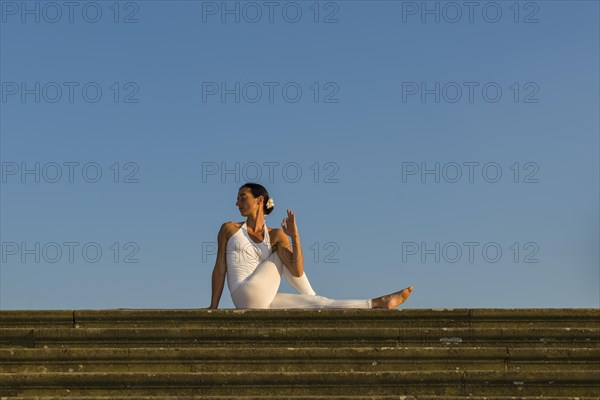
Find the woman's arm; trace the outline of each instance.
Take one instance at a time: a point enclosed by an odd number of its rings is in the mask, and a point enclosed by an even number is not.
[[[277,242],[276,250],[278,255],[282,261],[294,276],[299,277],[304,273],[304,269],[303,256],[300,239],[296,223],[295,214],[289,209],[287,209],[288,218],[284,218],[281,224],[283,230],[277,230],[276,238]],[[293,252],[288,238],[286,235],[290,236],[292,240]]]
[[[226,273],[226,246],[228,238],[226,225],[229,223],[224,223],[221,227],[218,236],[218,251],[212,277],[212,292],[210,309],[217,309],[223,291]]]

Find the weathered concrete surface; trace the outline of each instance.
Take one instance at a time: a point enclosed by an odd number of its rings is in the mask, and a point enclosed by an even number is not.
[[[273,399],[277,398],[382,400],[387,399],[482,399],[581,398],[600,399],[600,309],[475,309],[325,310],[155,310],[115,309],[109,310],[0,310],[0,400],[27,400],[44,396],[114,400],[128,399],[163,400],[202,395],[194,398],[232,399]]]
[[[331,372],[327,373],[287,372],[168,373],[94,373],[74,374],[54,373],[10,374],[2,377],[0,387],[42,387],[49,393],[64,393],[64,386],[82,394],[97,395],[108,392],[118,393],[119,388],[127,388],[130,394],[145,394],[149,393],[166,395],[182,392],[189,395],[200,390],[207,394],[220,394],[226,391],[230,394],[262,394],[267,387],[279,394],[307,394],[317,387],[322,393],[343,394],[390,394],[469,395],[513,395],[515,388],[523,395],[572,395],[574,390],[579,391],[597,381],[597,373],[577,371],[556,371],[550,374],[529,372],[526,376],[515,372],[483,371],[404,371],[400,372],[384,371],[380,372]],[[21,394],[39,394],[37,390],[24,389]],[[587,395],[595,395],[589,386]]]
[[[341,396],[333,395],[328,396],[314,395],[291,396],[271,395],[243,396],[243,400],[279,400],[283,399],[288,400],[439,400],[443,398],[445,400],[526,400],[542,399],[547,400],[598,400],[598,397],[584,397],[562,396],[558,397],[548,396],[471,396],[467,397],[459,396],[447,396],[441,397],[437,396],[421,395],[414,396],[410,395],[364,395],[345,395]],[[171,396],[147,396],[143,395],[134,397],[138,400],[237,400],[241,398],[237,396],[213,396],[209,395]],[[92,397],[75,395],[66,397],[70,400],[132,400],[131,396],[96,396]],[[34,396],[30,397],[10,397],[10,400],[57,400],[66,398],[61,396]]]
[[[0,326],[9,327],[22,327],[43,325],[47,323],[73,325],[84,327],[99,327],[105,325],[112,327],[120,327],[128,325],[153,325],[157,323],[173,322],[181,327],[217,325],[217,326],[236,325],[239,320],[247,324],[258,323],[280,324],[288,327],[291,323],[298,324],[304,321],[318,322],[323,326],[329,325],[334,327],[349,324],[381,324],[381,327],[399,323],[403,326],[409,327],[415,325],[419,327],[432,326],[463,327],[503,321],[515,325],[524,326],[533,323],[537,326],[548,326],[561,327],[567,325],[572,326],[597,328],[599,324],[599,309],[577,309],[543,308],[537,309],[516,308],[512,309],[405,309],[383,310],[347,309],[313,310],[250,310],[228,309],[211,310],[203,309],[117,309],[93,310],[0,310]]]

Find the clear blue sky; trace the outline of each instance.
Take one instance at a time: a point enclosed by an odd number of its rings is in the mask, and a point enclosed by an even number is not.
[[[0,31],[1,236],[0,309],[205,308],[210,302],[216,235],[223,221],[243,221],[235,206],[236,190],[247,180],[264,184],[276,202],[275,210],[265,221],[277,228],[289,207],[296,213],[305,256],[305,271],[317,293],[332,298],[370,298],[414,285],[416,290],[404,307],[600,307],[599,166],[599,3],[595,1],[479,2],[470,8],[462,2],[350,1],[313,2],[94,1],[66,7],[63,2],[1,1]],[[219,307],[234,308],[226,285]]]

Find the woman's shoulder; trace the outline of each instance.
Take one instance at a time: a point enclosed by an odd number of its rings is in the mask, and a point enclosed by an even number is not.
[[[274,239],[278,239],[282,237],[282,235],[284,235],[282,230],[278,228],[274,228],[268,227],[267,226],[270,238]]]
[[[220,230],[219,235],[223,236],[226,239],[228,239],[240,229],[244,222],[240,222],[228,221],[222,224]]]
[[[222,224],[222,228],[229,228],[234,227],[241,228],[241,227],[243,224],[243,222],[241,222],[227,221]]]

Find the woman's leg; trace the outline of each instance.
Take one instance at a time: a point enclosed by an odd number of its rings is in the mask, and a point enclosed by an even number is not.
[[[249,276],[231,293],[232,299],[236,308],[245,308],[268,309],[279,288],[281,280],[281,269],[272,260],[266,259],[256,269],[253,273]]]
[[[356,299],[336,300],[316,295],[281,293],[277,293],[271,303],[269,308],[274,309],[307,308],[372,308],[372,303],[371,299]]]
[[[292,287],[300,294],[312,295],[316,295],[316,293],[311,286],[310,282],[309,282],[305,272],[300,277],[296,277],[292,275],[292,274],[284,264],[276,252],[273,252],[268,259],[274,262],[282,273],[287,283]]]
[[[321,296],[317,296],[304,272],[302,276],[298,277],[293,276],[288,269],[279,258],[275,251],[269,258],[277,265],[278,270],[282,272],[286,280],[299,294],[281,293],[276,293],[272,302],[269,308],[274,309],[297,308],[372,308],[371,300],[334,300]]]
[[[254,272],[239,285],[231,295],[236,308],[280,309],[291,308],[379,308],[392,309],[405,301],[413,290],[412,286],[394,293],[373,299],[354,299],[336,300],[316,295],[312,289],[305,275],[298,277],[288,274],[292,278],[290,284],[298,290],[307,293],[301,294],[277,293],[281,280],[281,276],[287,269],[283,263],[275,257],[271,257],[261,263]]]

